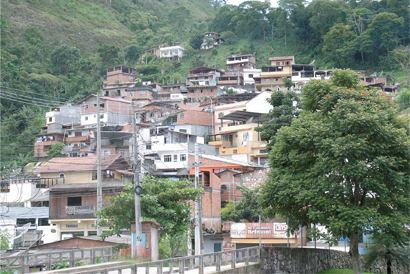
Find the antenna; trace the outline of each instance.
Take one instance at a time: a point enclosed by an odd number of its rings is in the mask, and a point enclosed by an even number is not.
[[[15,232],[15,237],[13,237],[13,240],[17,239],[23,236],[29,229],[31,225],[30,221],[29,223],[24,224],[21,228],[17,228]]]

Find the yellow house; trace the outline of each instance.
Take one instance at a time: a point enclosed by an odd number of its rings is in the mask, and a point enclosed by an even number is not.
[[[272,57],[269,59],[270,63],[270,67],[262,67],[260,76],[254,77],[256,91],[266,91],[281,90],[285,90],[285,86],[281,79],[284,77],[292,78],[292,65],[295,64],[295,60],[294,56],[285,56],[283,57]]]
[[[53,158],[34,172],[40,174],[40,184],[44,185],[43,187],[49,187],[55,184],[66,184],[89,183],[97,183],[97,156],[89,156],[87,157],[69,157]],[[124,177],[123,174],[128,174],[127,171],[130,167],[126,160],[120,155],[113,154],[115,155],[110,155],[102,156],[101,163],[102,177],[102,181],[122,181]]]
[[[254,129],[259,126],[266,120],[263,116],[263,113],[259,113],[243,111],[235,111],[220,118],[223,125],[223,120],[234,121],[226,126],[222,126],[220,133],[214,134],[215,140],[207,144],[215,146],[216,155],[225,156],[227,155],[234,160],[246,162],[253,162],[262,165],[266,163],[268,155],[267,150],[267,142],[260,139],[260,133]]]

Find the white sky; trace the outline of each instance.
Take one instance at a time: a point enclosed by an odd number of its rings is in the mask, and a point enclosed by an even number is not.
[[[242,4],[240,3],[247,1],[245,0],[227,0],[227,4],[236,5]],[[277,2],[277,0],[270,0],[272,8],[273,7],[278,7]],[[263,2],[265,1],[261,0],[259,1],[263,1]]]

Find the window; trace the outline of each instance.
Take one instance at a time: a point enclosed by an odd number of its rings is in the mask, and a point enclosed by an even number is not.
[[[75,132],[75,136],[82,136],[82,133],[80,132]]]
[[[49,122],[52,122],[52,117],[50,117],[49,120]]]
[[[200,93],[204,93],[204,92],[201,88]]]
[[[280,64],[280,62],[276,62],[276,65],[279,66]]]
[[[102,120],[104,118],[104,114],[101,114],[100,117]]]
[[[181,120],[184,119],[184,113],[182,113],[181,112],[180,117]]]
[[[219,118],[224,116],[224,113],[222,112],[221,111],[218,115]]]
[[[129,97],[133,97],[133,93],[129,93]]]
[[[38,221],[38,225],[41,226],[48,226],[49,224],[49,219],[47,218],[39,218]]]
[[[85,116],[85,121],[88,121],[88,116]]]
[[[249,139],[249,133],[247,132],[245,133],[243,133],[243,141],[248,141]]]
[[[179,132],[183,133],[187,133],[187,129],[179,129]]]
[[[178,155],[173,155],[173,161],[176,162],[178,161]]]
[[[105,96],[109,96],[109,91],[105,91]]]
[[[249,74],[248,77],[248,78],[252,78],[253,80],[253,74]]]
[[[65,174],[64,173],[60,173],[59,176],[59,178],[63,178],[64,179],[65,178]]]
[[[88,109],[88,105],[84,105],[84,108],[87,109]]]
[[[237,150],[236,149],[232,151],[234,152],[232,153],[237,154]]]
[[[146,144],[146,148],[147,150],[151,150],[152,148],[151,149],[151,144]]]
[[[270,82],[270,79],[268,78],[264,78],[264,82]]]
[[[145,96],[145,91],[140,91],[140,96],[142,96],[140,97]]]
[[[117,94],[118,96],[122,93],[121,92],[120,90],[117,90]]]
[[[80,197],[67,197],[67,206],[81,206],[82,204],[81,202],[82,198]]]
[[[97,180],[97,173],[98,172],[94,171],[92,173],[92,180]]]
[[[119,154],[124,157],[127,157],[128,155],[128,151],[124,150],[119,150]]]
[[[280,80],[280,78],[276,77],[274,79],[275,82],[279,82]]]
[[[100,106],[101,109],[103,109],[105,105],[104,103],[101,103]]]
[[[32,224],[30,225],[35,225],[36,223],[36,219],[34,218],[17,218],[16,223],[17,226],[22,226],[28,223]]]
[[[213,93],[214,91],[214,89],[210,89],[210,92]]]
[[[186,159],[186,154],[180,154],[180,161],[186,161],[187,157]]]
[[[94,115],[93,118],[96,118],[96,115]]]
[[[171,155],[164,155],[164,162],[171,162],[172,160]]]
[[[110,76],[109,79],[112,79],[112,76]]]
[[[264,150],[260,150],[259,153],[262,154],[268,153],[267,150],[268,149],[262,149]]]

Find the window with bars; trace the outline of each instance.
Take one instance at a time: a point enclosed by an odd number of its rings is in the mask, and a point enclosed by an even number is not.
[[[172,160],[172,156],[170,155],[164,155],[164,162],[171,162]]]

